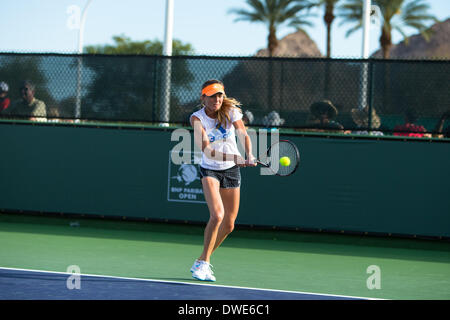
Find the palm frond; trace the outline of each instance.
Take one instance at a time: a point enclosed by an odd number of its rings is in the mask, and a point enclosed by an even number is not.
[[[393,29],[400,33],[402,35],[406,45],[410,44],[409,43],[409,38],[402,28],[397,26],[396,25]]]
[[[423,35],[425,39],[429,38],[431,34],[430,30],[425,26],[429,22],[437,22],[438,20],[429,12],[430,6],[423,0],[372,0],[372,4],[377,5],[380,9],[382,16],[382,29],[385,33],[390,35],[392,31],[399,32],[407,43],[408,39],[403,27],[408,27],[416,29]],[[362,0],[347,0],[344,4],[338,7],[338,16],[341,21],[340,25],[347,24],[352,24],[351,28],[347,31],[346,36],[350,35],[362,27]]]
[[[339,22],[338,26],[342,26],[346,24],[352,25],[346,32],[345,36],[348,37],[362,27],[362,1],[358,0],[349,0],[341,5],[337,7],[337,16],[340,22]]]
[[[270,26],[276,27],[284,23],[296,25],[309,25],[306,21],[306,16],[299,16],[299,12],[308,9],[311,4],[309,0],[246,0],[246,3],[251,9],[232,9],[227,12],[238,16],[234,21],[264,22]]]
[[[306,31],[301,28],[303,26],[313,27],[315,25],[310,21],[306,19],[311,17],[311,15],[305,16],[307,15],[300,15],[298,16],[297,16],[289,22],[288,26],[296,28],[297,30],[301,29],[302,31]]]
[[[236,10],[238,9],[233,9],[228,12],[236,14],[238,17],[234,19],[235,22],[240,21],[246,21],[255,22],[260,21],[258,22],[263,22],[263,19],[261,19],[261,16],[254,12],[249,12],[242,9]]]
[[[348,30],[347,31],[345,35],[347,37],[348,37],[361,28],[362,28],[362,23],[358,23],[358,24]]]
[[[299,29],[302,26],[310,26],[313,24],[308,19],[310,16],[299,14],[304,10],[309,10],[312,2],[309,0],[246,0],[246,4],[248,5],[249,9],[241,9],[243,8],[229,10],[228,13],[236,14],[237,18],[233,21],[238,21],[261,22],[266,24],[269,29],[269,42],[268,46],[270,52],[275,47],[277,42],[276,35],[276,31],[279,26],[283,24]]]

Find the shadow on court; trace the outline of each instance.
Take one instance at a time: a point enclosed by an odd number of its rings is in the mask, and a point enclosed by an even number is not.
[[[396,239],[267,230],[241,230],[237,229],[213,256],[217,282],[208,286],[222,287],[226,286],[258,288],[277,291],[327,293],[339,295],[393,299],[447,299],[449,295],[449,270],[450,255],[449,244],[444,242],[402,239]],[[203,240],[203,226],[184,225],[60,217],[27,216],[0,214],[0,267],[56,271],[65,272],[69,265],[78,265],[83,274],[129,278],[140,278],[168,284],[174,282],[203,286],[192,278],[189,270],[194,260],[201,253]],[[369,265],[378,265],[382,271],[382,290],[368,290],[367,281],[369,276],[366,271]]]
[[[81,275],[77,280],[77,284],[73,285],[71,275],[60,273],[51,273],[34,271],[5,269],[0,268],[0,300],[124,300],[340,300],[353,298],[335,296],[253,289],[227,287],[223,286],[200,285],[184,283],[175,283],[134,279],[125,279],[110,277],[102,277]]]
[[[446,241],[377,237],[369,236],[317,233],[269,230],[248,230],[237,226],[235,230],[223,243],[221,247],[271,250],[280,251],[339,255],[364,257],[391,258],[407,260],[450,263],[450,242]],[[87,218],[48,217],[11,214],[0,214],[0,231],[7,232],[22,232],[65,236],[86,237],[167,243],[202,246],[204,225],[175,224],[148,222],[116,221]],[[76,222],[76,227],[71,227],[72,222]]]

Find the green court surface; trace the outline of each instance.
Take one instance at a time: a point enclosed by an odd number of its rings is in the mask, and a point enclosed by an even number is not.
[[[262,230],[236,229],[214,254],[212,260],[218,285],[271,289],[385,299],[450,299],[450,243],[445,241],[372,237],[365,236]],[[189,270],[193,262],[202,252],[203,226],[146,222],[116,221],[97,219],[19,215],[0,213],[0,267],[66,272],[68,265],[78,265],[82,274],[89,274],[199,283],[191,277]],[[380,288],[369,289],[367,283],[374,274],[366,272],[369,266],[378,266]]]

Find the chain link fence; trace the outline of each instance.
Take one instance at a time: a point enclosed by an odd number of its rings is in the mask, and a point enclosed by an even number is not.
[[[286,58],[178,56],[174,57],[131,55],[19,54],[5,53],[0,55],[0,82],[7,83],[8,91],[1,94],[0,118],[31,119],[47,121],[98,121],[188,124],[189,115],[199,107],[201,86],[204,81],[211,79],[223,80],[228,95],[240,101],[249,126],[292,128],[302,130],[322,130],[363,132],[374,134],[406,134],[410,131],[449,135],[446,122],[450,109],[450,60],[411,60]],[[36,99],[45,103],[45,108],[24,93],[24,80],[29,80]]]

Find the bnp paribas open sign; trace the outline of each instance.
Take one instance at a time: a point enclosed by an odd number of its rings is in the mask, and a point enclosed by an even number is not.
[[[204,196],[200,179],[199,168],[198,162],[201,157],[201,152],[185,151],[183,152],[189,152],[191,156],[191,161],[187,163],[176,164],[172,160],[171,154],[175,151],[170,151],[168,159],[168,201],[186,202],[193,203],[206,203]]]

